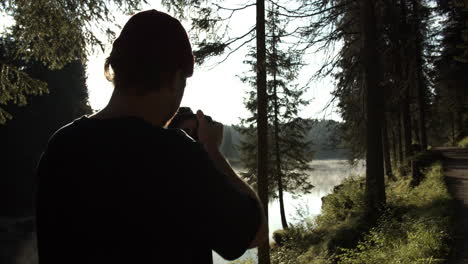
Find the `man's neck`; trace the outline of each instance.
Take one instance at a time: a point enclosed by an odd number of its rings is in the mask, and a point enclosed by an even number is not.
[[[167,100],[164,100],[163,95],[155,92],[143,96],[139,95],[124,94],[115,90],[114,91],[108,104],[105,108],[90,116],[90,118],[101,119],[106,119],[132,116],[141,118],[155,126],[164,127],[170,119],[171,117],[168,109]]]

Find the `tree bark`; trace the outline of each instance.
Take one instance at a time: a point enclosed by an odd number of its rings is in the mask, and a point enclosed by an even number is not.
[[[395,133],[394,128],[391,128],[392,147],[392,152],[391,150],[392,155],[391,160],[392,158],[392,164],[394,165],[393,167],[395,168],[395,164],[397,164],[398,158],[397,151],[398,153],[397,148],[396,137]]]
[[[403,59],[405,56],[405,45],[406,7],[406,1],[404,0],[393,0],[391,7],[393,22],[392,40],[393,44],[395,63],[394,75],[398,87],[401,91],[398,98],[399,102],[397,129],[399,161],[399,171],[400,175],[406,175],[405,167],[407,167],[405,160],[410,154],[405,151],[410,150],[411,139],[409,141],[407,135],[411,136],[409,132],[412,130],[407,126],[408,122],[409,111],[407,103],[409,90],[405,87],[407,87],[405,80],[405,69]],[[400,4],[400,8],[398,8],[398,1]]]
[[[375,217],[385,203],[385,193],[383,165],[381,124],[383,99],[381,88],[379,85],[379,55],[377,51],[377,38],[375,12],[375,4],[374,0],[360,0],[361,20],[361,34],[362,38],[365,82],[366,92],[367,131],[366,176],[366,199],[367,207],[371,216]]]
[[[451,144],[454,148],[456,145],[456,140],[455,123],[455,114],[453,111],[450,115],[451,123],[451,143],[453,144]]]
[[[407,170],[409,167],[409,158],[412,154],[412,149],[411,144],[412,134],[410,112],[410,101],[411,99],[409,81],[408,75],[406,74],[408,70],[408,62],[401,60],[401,79],[403,82],[402,88],[404,93],[402,102],[401,103],[401,109],[403,117],[402,119],[403,125],[404,152],[404,161],[403,165]],[[401,36],[401,50],[402,54],[401,58],[407,58],[406,49],[408,45],[407,40],[408,35],[407,30],[407,5],[406,0],[400,0],[401,8],[402,25]]]
[[[419,127],[419,123],[416,117],[413,116],[412,119],[412,123],[413,133],[412,133],[414,136],[414,141],[418,143],[419,144],[421,144],[420,133]],[[419,151],[417,150],[413,148],[413,151]]]
[[[402,117],[403,129],[404,151],[404,156],[403,165],[407,168],[409,168],[409,158],[412,154],[413,153],[411,143],[412,136],[411,121],[409,110],[409,102],[410,98],[409,93],[409,87],[407,86],[403,88],[405,93],[405,96],[402,103]]]
[[[456,139],[457,137],[457,143],[460,139],[461,140],[466,136],[465,129],[463,122],[464,109],[462,105],[461,107],[457,107],[456,115],[457,133]]]
[[[423,62],[422,58],[423,54],[422,47],[421,24],[419,12],[419,3],[415,0],[411,0],[412,4],[412,8],[414,19],[414,28],[415,40],[414,38],[416,75],[415,81],[416,83],[416,92],[418,107],[418,122],[420,143],[422,150],[427,150],[427,145],[426,123],[426,119],[425,112],[427,107],[425,103],[425,90],[427,90],[424,80],[423,75]]]
[[[258,194],[265,210],[267,222],[268,224],[268,140],[267,93],[266,55],[265,26],[265,0],[257,0],[256,9],[256,41],[257,67],[256,71],[257,79],[257,122],[258,156],[257,167],[258,165]],[[270,264],[270,257],[269,236],[264,241],[258,248],[258,264]],[[266,235],[268,236],[269,233],[267,224],[267,230]]]
[[[281,173],[280,168],[281,167],[277,165],[277,174],[279,199],[280,211],[282,225],[283,229],[288,229],[288,225],[286,217],[284,203],[283,186]]]
[[[398,152],[399,164],[401,167],[404,161],[403,145],[402,132],[402,116],[401,111],[399,111],[398,116],[397,130],[398,144]]]
[[[278,119],[279,115],[279,111],[276,74],[277,66],[276,47],[277,43],[276,38],[275,31],[273,28],[272,37],[273,38],[272,45],[272,72],[273,80],[274,116],[274,129],[275,151],[276,175],[278,187],[278,194],[280,209],[280,213],[282,225],[283,229],[288,229],[288,226],[286,217],[284,204],[282,176],[281,165],[281,156],[279,144],[279,121]]]
[[[388,135],[386,118],[384,113],[383,118],[381,124],[382,122],[382,145],[383,151],[384,165],[385,173],[390,180],[396,180],[396,179],[392,171],[390,156],[389,145]]]

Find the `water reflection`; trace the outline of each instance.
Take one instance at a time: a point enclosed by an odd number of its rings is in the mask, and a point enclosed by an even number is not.
[[[334,186],[338,185],[346,178],[350,176],[363,175],[365,171],[365,167],[363,161],[354,166],[350,166],[346,160],[315,160],[310,164],[313,169],[310,173],[310,182],[315,186],[309,194],[294,198],[291,194],[286,192],[284,195],[285,210],[288,223],[297,223],[306,220],[311,220],[320,213],[322,203],[321,198],[331,192]],[[270,241],[272,241],[272,234],[275,230],[282,229],[279,207],[279,201],[274,201],[269,204],[269,217]],[[256,259],[257,250],[253,249],[248,251],[239,259]],[[213,260],[214,264],[220,264],[229,263],[213,251]]]

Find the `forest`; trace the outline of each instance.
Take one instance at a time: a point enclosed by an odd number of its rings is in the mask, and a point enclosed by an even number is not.
[[[257,260],[240,260],[236,263],[409,263],[445,263],[453,253],[455,235],[453,197],[448,193],[438,147],[468,148],[468,0],[259,0],[240,3],[224,0],[162,0],[160,4],[171,14],[187,23],[196,61],[200,65],[213,60],[222,63],[232,54],[246,47],[245,63],[251,70],[240,74],[241,81],[249,85],[244,104],[250,115],[236,125],[225,127],[221,150],[233,166],[243,167],[241,177],[254,188],[266,209],[272,199],[280,200],[282,228],[273,234],[274,243],[267,239],[258,249]],[[133,0],[22,1],[16,0],[0,0],[0,19],[14,21],[0,31],[0,133],[1,137],[0,220],[0,263],[36,263],[34,249],[20,254],[24,241],[34,240],[34,210],[35,170],[41,154],[54,131],[80,117],[93,112],[89,104],[86,83],[86,62],[93,50],[102,49],[117,36],[107,25],[114,22],[113,12],[134,13],[150,3]],[[321,214],[311,223],[288,224],[284,211],[283,193],[307,193],[315,187],[308,180],[312,160],[347,159],[352,165],[364,160],[366,168],[363,177],[347,179],[322,198]],[[332,95],[342,122],[300,116],[302,109],[311,103],[303,97],[314,81],[331,77],[335,83]],[[230,34],[232,17],[247,9],[255,9],[256,17],[248,31],[239,35]],[[313,72],[303,72],[306,66],[317,61],[309,61],[311,54],[320,54],[319,69]],[[306,75],[309,82],[300,83],[300,75]]]

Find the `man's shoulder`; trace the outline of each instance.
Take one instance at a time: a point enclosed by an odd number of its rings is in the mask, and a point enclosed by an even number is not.
[[[84,117],[80,117],[56,130],[49,139],[48,144],[49,149],[51,145],[55,145],[60,142],[66,140],[68,139],[66,138],[72,137],[75,135],[79,134],[79,131],[77,131],[76,122],[77,122],[83,118]]]
[[[152,150],[157,152],[158,149],[169,155],[169,153],[178,153],[178,156],[192,155],[199,155],[203,148],[200,143],[191,138],[187,133],[180,129],[169,129],[153,126],[150,124],[137,119],[116,120],[112,121],[94,120],[84,116],[73,121],[57,130],[50,138],[48,144],[48,149],[61,149],[65,148],[70,149],[92,148],[96,147],[101,148],[112,145],[109,149],[116,149],[117,145],[125,149],[141,149],[146,152]]]

